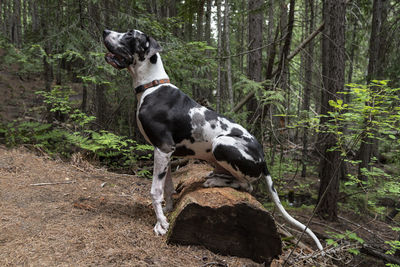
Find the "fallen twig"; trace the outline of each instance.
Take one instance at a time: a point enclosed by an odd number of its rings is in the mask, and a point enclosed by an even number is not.
[[[75,181],[62,181],[60,182],[50,182],[40,183],[30,184],[30,186],[42,186],[51,185],[66,184],[71,184],[77,182]]]

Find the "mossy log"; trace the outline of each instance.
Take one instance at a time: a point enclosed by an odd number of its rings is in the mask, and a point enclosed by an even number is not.
[[[202,188],[208,168],[191,164],[183,169],[178,176],[184,179],[178,186],[174,211],[170,215],[170,228],[167,239],[168,243],[188,245],[201,245],[216,253],[249,258],[256,262],[270,264],[273,258],[278,257],[282,251],[282,244],[273,218],[252,195],[246,192],[241,192],[231,188]]]

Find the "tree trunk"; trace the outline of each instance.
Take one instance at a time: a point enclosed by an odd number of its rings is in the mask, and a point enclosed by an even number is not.
[[[248,54],[248,75],[247,75],[249,79],[258,82],[262,82],[262,51],[261,47],[263,44],[262,36],[263,38],[263,19],[264,19],[262,7],[264,1],[260,0],[248,0],[248,9],[249,13],[248,18],[248,49],[251,50],[258,49]],[[254,115],[257,107],[257,103],[255,99],[252,99],[247,106],[248,110],[251,112],[250,117]]]
[[[382,69],[385,56],[382,51],[384,48],[384,25],[386,18],[386,10],[388,6],[388,0],[374,0],[373,7],[373,13],[369,49],[369,58],[367,80],[368,84],[371,80],[382,78]],[[368,177],[362,173],[364,169],[370,170],[370,162],[374,147],[374,145],[377,145],[377,139],[370,137],[370,133],[376,134],[372,128],[371,130],[371,122],[373,118],[372,114],[370,117],[365,119],[365,125],[364,134],[362,138],[360,148],[358,152],[358,158],[361,162],[358,167],[358,178],[362,181],[367,181]],[[370,106],[374,103],[366,103]]]
[[[221,83],[221,76],[222,78],[221,72],[222,72],[221,68],[222,60],[221,61],[222,52],[221,54],[222,48],[222,36],[221,15],[221,0],[216,0],[215,3],[217,6],[217,27],[218,35],[217,54],[218,62],[217,85],[216,106],[216,111],[220,113],[221,107],[221,90],[222,92]]]
[[[289,54],[294,24],[294,18],[295,0],[290,0],[290,5],[289,16],[287,16],[287,7],[284,2],[282,2],[281,7],[281,36],[284,40],[284,44],[282,47],[280,58],[280,65],[277,67],[281,69],[281,73],[283,80],[286,80],[287,72],[288,71],[287,60]]]
[[[238,42],[239,46],[237,46],[237,53],[240,53],[245,50],[244,46],[245,38],[245,31],[246,27],[245,22],[245,16],[244,11],[246,6],[246,2],[247,1],[243,0],[241,1],[240,2],[240,8],[242,11],[240,14],[240,20],[239,31],[238,29],[237,34]],[[239,59],[239,69],[240,73],[245,74],[244,69],[244,55],[242,54],[240,54]]]
[[[204,40],[203,35],[203,27],[204,9],[205,0],[200,0],[198,4],[197,17],[197,41],[202,41]]]
[[[349,67],[348,74],[347,83],[352,83],[353,72],[354,68],[354,60],[355,52],[357,48],[358,44],[357,43],[357,25],[358,21],[355,17],[353,20],[352,37],[350,48],[349,59]],[[347,99],[346,103],[350,102]]]
[[[111,27],[110,20],[110,16],[109,12],[102,12],[104,15],[104,23],[105,27],[109,29]],[[110,1],[108,0],[104,0],[103,2],[104,10],[109,10],[110,8]],[[83,27],[83,19],[82,14],[83,16],[83,9],[82,11],[80,7],[80,12],[81,16],[80,17],[81,22],[80,23],[82,29]],[[80,2],[80,6],[82,6],[81,4]]]
[[[23,34],[24,38],[27,32],[28,22],[27,24],[28,8],[28,0],[23,0],[22,18]]]
[[[206,10],[205,19],[206,17],[205,28],[205,40],[207,43],[207,45],[211,45],[211,18],[212,0],[207,0]]]
[[[43,76],[45,83],[45,88],[47,92],[50,92],[51,90],[51,86],[53,79],[53,67],[49,60],[50,55],[51,53],[51,49],[50,44],[46,43],[44,49],[46,54],[47,55],[43,56]]]
[[[287,8],[284,0],[283,2],[281,19],[286,21],[281,21],[282,32],[282,36],[284,39],[284,44],[281,51],[280,60],[280,65],[277,67],[280,68],[280,75],[277,76],[280,82],[280,86],[285,93],[286,99],[286,109],[285,113],[290,115],[290,105],[291,107],[290,99],[291,101],[289,86],[289,75],[288,56],[290,51],[290,47],[292,36],[294,24],[294,18],[295,0],[290,0],[290,7],[288,16],[287,13]],[[285,128],[289,123],[289,116],[285,116],[283,120],[284,124],[282,128]],[[288,137],[289,139],[289,132]]]
[[[211,31],[211,20],[212,12],[211,14],[212,8],[212,0],[207,0],[206,5],[206,9],[205,20],[206,18],[205,25],[205,42],[206,40],[208,46],[212,46]],[[204,99],[210,100],[210,96],[211,96],[214,89],[213,87],[209,85],[206,89],[206,90],[203,94]],[[206,78],[210,81],[214,80],[213,79],[213,75],[209,70],[206,74]],[[211,57],[211,51],[207,50],[206,55],[208,56],[206,57]]]
[[[227,83],[227,87],[229,103],[229,110],[233,107],[234,103],[234,98],[233,94],[232,81],[231,59],[230,54],[231,56],[230,49],[230,40],[229,13],[229,0],[225,0],[224,20],[224,24],[225,30],[224,29],[225,47],[226,65]]]
[[[208,165],[189,165],[174,173],[174,179],[181,180],[176,189],[178,193],[174,210],[170,215],[170,228],[166,242],[187,245],[198,245],[203,246],[216,253],[249,258],[260,263],[265,262],[268,267],[272,259],[280,255],[282,247],[281,242],[276,226],[272,217],[253,196],[246,192],[240,192],[228,187],[220,188],[203,188],[205,177],[209,172]]]
[[[310,106],[310,100],[312,84],[313,70],[312,65],[313,67],[314,55],[314,45],[312,40],[310,42],[305,50],[306,52],[304,56],[304,82],[303,101],[303,105],[302,107],[304,119],[308,119],[309,118],[308,114]],[[315,25],[314,20],[314,0],[306,0],[306,16],[307,20],[306,27],[306,31],[307,35],[313,33]],[[308,128],[309,124],[307,123],[303,130],[303,137],[302,164],[302,168],[301,177],[306,177],[306,170],[308,155],[307,156],[308,144]]]
[[[344,86],[345,46],[345,20],[346,0],[325,0],[324,3],[325,34],[328,44],[329,49],[323,51],[327,54],[322,54],[321,57],[326,57],[326,60],[323,60],[323,64],[328,64],[328,66],[324,66],[327,74],[323,100],[321,104],[325,111],[323,114],[328,115],[328,112],[333,111],[332,107],[329,104],[329,100],[335,100],[338,98],[337,91],[343,91]],[[337,142],[336,135],[327,133],[323,137],[324,144],[322,148],[319,174],[320,182],[318,197],[317,213],[326,219],[332,221],[337,219],[337,205],[339,193],[340,154],[339,150],[335,149]],[[321,125],[330,123],[328,117],[321,117]]]
[[[185,40],[188,42],[192,41],[193,31],[193,25],[192,27],[193,19],[193,14],[190,14],[188,20],[187,22],[186,20],[184,27],[185,27],[184,34]]]
[[[102,84],[97,84],[96,86],[95,84],[96,110],[96,121],[99,127],[102,129],[106,127],[106,122],[107,106],[107,102],[105,94],[106,86]]]
[[[13,24],[12,33],[13,31],[12,39],[13,43],[18,47],[21,47],[22,27],[21,29],[21,0],[14,0],[13,3]]]
[[[7,38],[11,40],[11,36],[12,20],[12,14],[11,5],[12,1],[10,0],[6,0],[4,3],[4,26],[3,24],[4,29],[4,33]]]
[[[4,2],[5,2],[5,0],[1,0],[3,1],[0,1],[0,25],[2,25],[0,30],[1,30],[4,35],[5,35],[5,19],[3,19],[4,13],[5,13],[4,10],[6,6]]]
[[[33,32],[37,33],[39,29],[40,25],[39,19],[39,10],[38,5],[34,0],[30,0],[30,2],[29,2],[31,7],[32,15],[31,13],[32,19],[32,24]]]
[[[275,25],[274,14],[274,0],[270,0],[270,2],[268,14],[268,36],[267,38],[269,46],[267,50],[268,57],[267,61],[266,74],[266,79],[271,79],[271,74],[272,74],[275,57],[276,53],[275,44],[277,37],[278,30],[276,30],[275,37],[274,36],[274,29]]]

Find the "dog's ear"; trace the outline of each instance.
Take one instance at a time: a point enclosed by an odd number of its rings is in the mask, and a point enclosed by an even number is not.
[[[154,38],[150,37],[148,37],[147,40],[148,43],[145,44],[148,45],[148,52],[147,52],[149,57],[151,57],[157,53],[160,52],[162,52],[162,48],[159,44]]]

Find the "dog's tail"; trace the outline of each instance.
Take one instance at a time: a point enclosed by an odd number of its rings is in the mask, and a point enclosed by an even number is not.
[[[269,191],[274,203],[285,219],[290,223],[296,227],[302,230],[306,229],[307,234],[313,239],[317,246],[319,250],[323,251],[323,248],[319,240],[311,230],[301,223],[295,219],[289,214],[287,212],[284,208],[281,203],[278,195],[274,187],[273,182],[270,175],[267,173],[265,176],[268,186]]]

